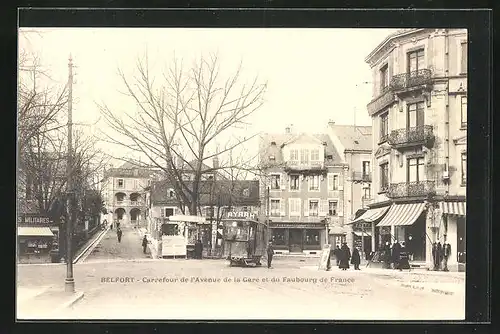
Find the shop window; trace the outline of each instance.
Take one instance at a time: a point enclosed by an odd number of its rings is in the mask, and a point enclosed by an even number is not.
[[[285,229],[272,229],[272,241],[274,245],[278,246],[282,246],[286,245],[286,242]]]
[[[320,241],[320,230],[306,230],[304,244],[311,246],[309,245],[319,246],[321,242]]]

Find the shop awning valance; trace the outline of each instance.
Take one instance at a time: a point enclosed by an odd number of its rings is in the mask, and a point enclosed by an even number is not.
[[[389,206],[385,207],[378,208],[372,209],[370,209],[361,215],[361,216],[354,220],[348,223],[349,224],[353,224],[359,222],[366,222],[370,223],[375,221],[381,217],[386,213],[389,208]]]
[[[443,214],[454,215],[466,216],[466,202],[440,202],[440,208]]]
[[[411,225],[415,222],[425,209],[425,203],[408,203],[406,204],[394,204],[389,208],[388,212],[384,218],[377,224],[378,227],[383,226],[406,226]]]
[[[18,236],[29,237],[54,237],[53,233],[49,227],[18,227]]]
[[[357,236],[362,237],[362,236],[366,237],[370,237],[372,236],[371,232],[365,231],[366,232],[358,231],[354,231],[353,233]]]

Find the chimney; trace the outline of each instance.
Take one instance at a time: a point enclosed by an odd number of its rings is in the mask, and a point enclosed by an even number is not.
[[[331,118],[328,122],[329,127],[330,126],[334,126],[335,124],[335,123]]]

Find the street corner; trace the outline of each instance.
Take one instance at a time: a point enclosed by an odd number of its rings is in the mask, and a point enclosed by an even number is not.
[[[85,295],[83,291],[67,292],[60,288],[50,287],[43,292],[17,303],[17,319],[23,320],[38,319],[56,319],[62,313],[73,306],[79,301],[83,299]]]

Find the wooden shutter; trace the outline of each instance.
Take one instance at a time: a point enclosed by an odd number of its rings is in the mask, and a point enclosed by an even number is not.
[[[282,173],[281,175],[280,173],[280,189],[282,190],[286,190],[287,188],[286,189],[287,183],[286,174]]]
[[[304,216],[307,217],[309,216],[309,200],[305,199],[307,200],[304,200]]]
[[[328,211],[328,201],[326,200],[320,200],[319,203],[319,216],[324,217],[327,215]]]
[[[337,214],[339,217],[343,217],[343,207],[344,201],[338,201],[337,204]]]
[[[284,200],[282,199],[280,199],[280,212],[282,217],[285,216],[286,216],[286,204]]]
[[[328,173],[327,178],[327,188],[328,186],[327,190],[329,191],[332,191],[334,188],[333,189],[334,174]]]

